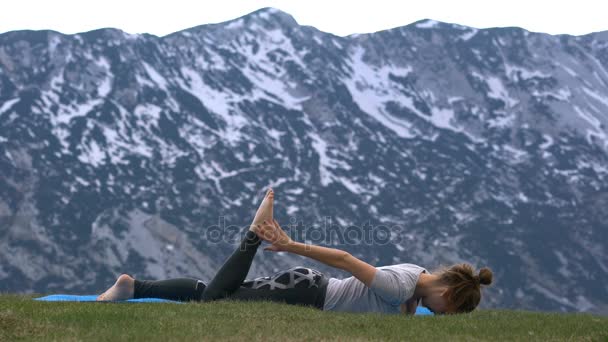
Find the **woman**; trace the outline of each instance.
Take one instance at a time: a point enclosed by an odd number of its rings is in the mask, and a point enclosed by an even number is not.
[[[457,264],[431,275],[425,268],[412,264],[401,264],[376,268],[344,251],[336,249],[304,244],[292,240],[273,218],[274,193],[270,188],[265,196],[250,227],[240,245],[226,261],[208,285],[197,279],[182,278],[157,281],[146,281],[136,280],[125,274],[121,275],[113,286],[97,298],[101,301],[123,300],[133,298],[160,298],[183,301],[211,301],[225,298],[239,300],[266,300],[312,306],[322,310],[358,312],[373,312],[414,314],[419,303],[436,314],[470,312],[476,308],[481,298],[481,285],[489,285],[492,281],[492,271],[483,267],[476,276],[469,264]],[[297,267],[266,277],[245,281],[254,256],[262,240],[271,243],[265,250],[289,252],[311,258],[330,266],[349,272],[352,276],[343,280],[327,277],[320,272],[306,267]]]

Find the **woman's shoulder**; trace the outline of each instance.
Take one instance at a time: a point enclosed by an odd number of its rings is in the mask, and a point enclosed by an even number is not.
[[[419,265],[410,263],[402,263],[400,264],[389,265],[380,267],[378,268],[383,269],[391,269],[397,271],[406,271],[411,272],[422,273],[420,272],[430,273],[427,269]]]

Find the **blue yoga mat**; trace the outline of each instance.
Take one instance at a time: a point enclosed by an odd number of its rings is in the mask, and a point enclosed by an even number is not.
[[[59,301],[82,302],[95,302],[98,295],[70,295],[58,294],[56,295],[51,295],[43,297],[35,298],[35,300],[42,301]],[[143,303],[179,303],[181,302],[157,298],[139,298],[137,299],[131,299],[124,301],[115,301],[118,302]]]
[[[34,300],[43,301],[58,301],[81,302],[95,302],[98,295],[72,295],[58,294],[56,295],[50,295],[42,297],[36,298]],[[179,304],[180,302],[157,298],[139,298],[137,299],[131,299],[124,301],[116,301],[115,303],[119,302],[126,303],[175,303]],[[416,315],[434,315],[431,311],[424,307],[419,306],[416,311]]]
[[[419,305],[416,309],[416,311],[415,315],[434,315],[428,308],[420,306]]]

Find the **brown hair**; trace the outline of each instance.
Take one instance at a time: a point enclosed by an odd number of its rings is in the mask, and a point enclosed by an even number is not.
[[[471,265],[463,263],[464,264],[455,264],[448,268],[444,268],[436,273],[439,277],[440,282],[448,286],[450,291],[449,300],[456,309],[457,312],[472,312],[477,306],[481,299],[481,285],[491,285],[493,274],[489,268],[485,267],[480,269],[477,275],[474,274],[474,269]]]

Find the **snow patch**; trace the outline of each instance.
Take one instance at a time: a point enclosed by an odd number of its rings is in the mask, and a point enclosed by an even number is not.
[[[509,145],[503,145],[502,147],[507,151],[513,154],[513,158],[515,162],[520,162],[524,160],[522,159],[528,155],[528,153],[527,152],[523,150],[517,149]]]
[[[437,27],[439,24],[439,22],[431,19],[428,19],[423,22],[415,25],[417,28],[428,29]]]
[[[577,309],[584,312],[586,311],[590,311],[595,308],[595,305],[589,301],[586,297],[579,295],[576,298],[576,305]]]
[[[181,70],[182,74],[186,76],[189,81],[189,85],[183,82],[179,82],[182,88],[188,90],[204,104],[204,106],[213,112],[224,117],[228,123],[234,122],[233,118],[229,115],[231,96],[227,93],[218,91],[205,84],[200,75],[196,71],[186,67],[182,67]]]
[[[598,93],[593,91],[590,89],[586,87],[583,87],[584,92],[589,96],[608,107],[608,97],[602,95]]]
[[[224,71],[228,69],[225,63],[223,58],[213,51],[208,50],[206,56],[205,54],[206,59],[201,56],[196,56],[196,63],[201,69],[216,70],[220,70]]]
[[[344,81],[351,94],[353,99],[360,109],[394,132],[400,137],[405,138],[411,138],[415,136],[411,131],[412,125],[411,123],[395,117],[385,111],[385,103],[391,100],[395,100],[400,97],[403,98],[403,94],[389,81],[389,73],[398,75],[404,77],[412,71],[411,67],[405,68],[390,67],[374,68],[363,61],[364,50],[360,45],[351,56],[351,67],[354,72],[350,79]]]
[[[96,106],[104,102],[102,99],[96,99],[85,103],[79,104],[73,104],[69,106],[61,106],[56,115],[52,120],[55,125],[60,124],[68,124],[71,120],[75,118],[84,116],[92,110]]]
[[[513,65],[509,64],[505,64],[505,72],[508,78],[513,79],[519,78],[521,80],[525,80],[533,78],[550,78],[552,74],[547,74],[537,70],[532,71],[523,67]]]
[[[140,126],[146,127],[149,132],[153,125],[157,125],[160,118],[160,114],[163,109],[155,105],[149,104],[144,104],[142,105],[138,105],[134,110],[134,115],[140,122],[138,123],[144,123]]]
[[[236,19],[238,20],[234,20],[227,24],[224,28],[227,29],[231,30],[243,27],[244,23],[243,19]]]
[[[280,141],[280,139],[284,134],[285,136],[285,132],[281,132],[275,129],[276,128],[272,128],[267,130],[268,135],[275,140]]]
[[[515,115],[503,115],[505,116],[501,116],[487,120],[488,124],[488,127],[510,127],[515,119]]]
[[[290,215],[294,214],[295,213],[299,210],[297,206],[293,205],[289,205],[287,208],[287,214]]]
[[[268,55],[272,50],[280,49],[286,52],[288,57],[283,57],[289,59],[302,67],[303,71],[307,69],[303,62],[299,59],[299,53],[293,46],[290,39],[284,35],[283,31],[279,29],[266,31],[266,44],[262,44],[260,49],[255,55],[246,50],[241,52],[247,56],[249,62],[241,71],[254,85],[252,92],[253,97],[249,97],[251,101],[262,99],[275,103],[290,109],[301,111],[302,109],[301,103],[309,98],[307,97],[297,97],[291,94],[291,90],[285,84],[289,85],[288,79],[289,75],[286,70],[281,69],[277,72],[277,63],[270,61]]]
[[[578,161],[577,162],[577,168],[579,169],[590,168],[594,170],[597,174],[608,174],[608,167],[594,162],[588,162],[580,160]]]
[[[321,185],[326,186],[332,182],[331,172],[328,170],[333,167],[332,159],[327,155],[327,143],[320,137],[315,133],[309,133],[309,136],[312,140],[312,146],[318,154],[319,158],[319,170]]]
[[[351,193],[356,194],[360,194],[364,192],[365,188],[355,183],[351,180],[347,178],[343,177],[338,177],[337,180],[343,184]]]
[[[277,9],[273,8],[268,8],[263,11],[259,13],[258,14],[259,17],[263,19],[269,19],[269,15],[272,14],[277,13],[278,11]]]
[[[0,115],[1,115],[10,108],[11,108],[13,104],[14,104],[20,100],[20,98],[16,98],[8,100],[1,105],[3,106],[0,106]]]
[[[285,191],[285,192],[291,194],[295,195],[299,195],[303,193],[305,191],[301,188],[291,188],[286,190]]]
[[[478,30],[476,29],[472,29],[472,30],[462,35],[458,38],[464,41],[467,41],[474,37],[478,32]]]
[[[599,75],[595,70],[593,73],[593,74],[596,79],[602,86],[607,87],[608,87],[608,85]]]
[[[106,157],[104,152],[94,140],[91,140],[85,147],[81,152],[78,157],[79,160],[84,163],[90,164],[96,167],[104,163],[105,157]]]
[[[234,144],[242,139],[241,128],[249,124],[249,121],[243,115],[239,114],[231,109],[231,104],[240,101],[241,97],[228,91],[220,91],[216,90],[204,83],[199,73],[187,67],[182,67],[181,72],[188,81],[188,84],[179,78],[177,81],[183,89],[187,90],[201,101],[205,107],[215,114],[220,115],[227,125],[224,130],[218,133],[223,140],[230,144]]]
[[[517,196],[521,201],[525,203],[529,202],[529,198],[522,192],[519,192],[517,195]]]
[[[488,94],[489,97],[497,99],[504,101],[509,108],[514,106],[520,102],[510,97],[508,91],[504,86],[500,78],[493,76],[489,76],[485,78],[486,82],[490,89],[490,91]]]
[[[432,116],[430,121],[436,126],[442,128],[458,131],[458,129],[449,122],[454,119],[454,113],[452,109],[443,108],[431,107]]]
[[[566,278],[571,278],[572,274],[568,267],[569,265],[568,259],[559,251],[554,251],[554,253],[557,257],[560,262],[560,266],[558,270],[558,274],[559,273]]]
[[[465,100],[463,99],[465,98],[457,96],[459,97],[448,97],[448,102],[451,106],[454,102],[462,101]]]
[[[158,85],[161,89],[166,90],[167,88],[168,83],[166,79],[151,66],[147,63],[146,62],[142,62],[143,65],[148,75],[156,85]]]
[[[600,129],[600,125],[601,123],[598,119],[586,112],[582,110],[577,106],[575,104],[574,108],[575,110],[579,115],[581,117],[586,121],[593,126],[598,129]]]
[[[104,98],[111,92],[112,86],[113,76],[110,71],[111,69],[110,65],[106,58],[102,57],[96,61],[96,64],[106,70],[106,76],[101,83],[98,88],[98,92],[100,97]]]
[[[575,307],[575,305],[569,301],[566,297],[561,296],[554,293],[548,289],[538,284],[531,284],[530,287],[534,290],[546,297],[563,305],[565,305],[571,307]]]
[[[90,183],[80,177],[76,176],[75,179],[77,182],[84,186],[89,186],[90,184]]]
[[[307,135],[312,141],[312,145],[319,157],[319,171],[321,184],[325,186],[336,180],[340,182],[350,189],[359,189],[357,185],[353,183],[335,176],[332,174],[332,170],[336,169],[340,169],[348,171],[352,167],[347,163],[337,159],[329,155],[329,150],[327,142],[320,137],[317,133],[312,132]]]
[[[577,77],[578,75],[575,71],[571,69],[564,65],[561,65],[562,68],[569,74],[573,77]]]
[[[230,178],[246,172],[256,171],[257,170],[256,166],[233,170],[226,170],[219,164],[215,161],[211,161],[209,164],[203,165],[199,165],[195,167],[195,171],[200,179],[207,180],[212,180],[215,184],[218,191],[222,192],[222,189],[220,181],[226,178]],[[280,184],[280,180],[278,183],[273,184],[268,187],[275,187]]]
[[[546,149],[554,144],[554,139],[550,136],[546,134],[543,134],[543,137],[546,141],[542,143],[539,147],[542,149]]]
[[[54,35],[49,39],[48,45],[49,53],[49,55],[53,56],[55,53],[57,47],[61,42],[60,36]]]

